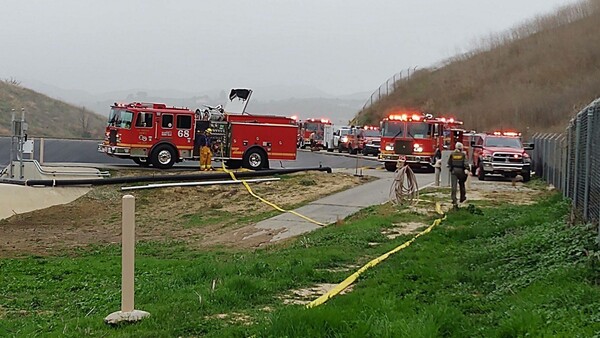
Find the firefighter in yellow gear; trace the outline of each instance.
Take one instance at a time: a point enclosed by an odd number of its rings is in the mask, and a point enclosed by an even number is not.
[[[213,170],[212,166],[212,162],[211,141],[211,129],[209,128],[199,135],[198,143],[200,147],[200,170],[204,171]]]

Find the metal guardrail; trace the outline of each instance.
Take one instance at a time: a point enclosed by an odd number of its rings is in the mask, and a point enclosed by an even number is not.
[[[570,122],[564,134],[539,133],[532,136],[535,147],[533,158],[533,164],[536,175],[555,187],[567,198],[572,200],[572,216],[577,219],[598,225],[598,238],[600,242],[600,180],[600,98],[591,103],[577,114]]]

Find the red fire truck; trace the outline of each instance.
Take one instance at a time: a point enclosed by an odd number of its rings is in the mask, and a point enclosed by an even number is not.
[[[169,107],[161,103],[142,103],[114,104],[111,108],[104,141],[98,145],[98,150],[110,156],[130,159],[142,166],[153,166],[160,169],[171,168],[176,162],[199,159],[199,150],[195,143],[195,138],[208,128],[212,130],[213,159],[225,162],[228,167],[235,168],[243,167],[256,170],[269,167],[269,159],[288,160],[296,160],[296,150],[297,126],[293,119],[281,116],[253,115],[244,112],[251,93],[250,89],[232,89],[223,116],[203,115],[200,110],[193,111],[186,108]]]
[[[463,130],[456,127],[463,123],[452,118],[435,118],[431,115],[418,112],[400,112],[388,116],[381,121],[381,137],[379,161],[384,163],[385,168],[389,171],[396,171],[398,158],[403,157],[406,163],[414,168],[433,171],[432,161],[436,145],[442,149],[453,149],[455,143],[463,140]]]
[[[332,128],[332,124],[329,120],[325,119],[318,119],[310,118],[303,121],[299,123],[299,135],[297,145],[300,148],[304,148],[311,145],[310,135],[314,133],[314,147],[322,149],[331,149],[333,145],[329,145],[326,140],[329,140],[328,134],[333,132]]]

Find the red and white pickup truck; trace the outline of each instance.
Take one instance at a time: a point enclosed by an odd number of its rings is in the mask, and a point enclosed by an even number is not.
[[[479,180],[485,180],[486,175],[491,174],[500,174],[506,177],[514,177],[521,174],[524,182],[529,181],[531,176],[531,158],[525,151],[533,149],[533,144],[525,147],[521,140],[520,133],[512,132],[495,132],[493,133],[478,134],[473,137],[471,144],[473,148],[473,159],[472,174],[478,176]]]

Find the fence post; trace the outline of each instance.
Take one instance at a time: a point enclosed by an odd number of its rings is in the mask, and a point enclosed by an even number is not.
[[[588,216],[589,209],[588,205],[589,201],[590,176],[590,169],[591,163],[590,158],[591,153],[590,153],[592,134],[592,129],[591,131],[593,120],[593,114],[594,108],[590,107],[587,111],[587,129],[586,138],[585,161],[585,165],[584,169],[585,171],[584,175],[585,183],[584,193],[583,216],[587,222],[589,214]]]
[[[566,173],[567,171],[566,181],[565,198],[572,198],[570,182],[571,180],[573,163],[570,162],[571,157],[571,153],[573,150],[571,146],[573,139],[573,129],[571,125],[570,125],[567,130],[566,154]]]
[[[578,164],[580,160],[579,152],[581,127],[580,123],[580,114],[578,114],[575,121],[576,125],[575,126],[575,149],[572,150],[575,151],[575,159],[574,164],[576,169]],[[579,198],[578,194],[577,183],[579,179],[578,170],[574,169],[573,199],[572,204],[574,209],[578,208],[577,207],[577,199]]]
[[[563,135],[560,139],[560,143],[558,144],[560,156],[560,172],[561,174],[559,180],[560,178],[560,192],[561,190],[563,196],[566,197],[566,190],[567,188],[565,182],[565,178],[568,176],[565,163],[567,163],[566,157],[565,140],[565,136]]]
[[[110,324],[117,324],[123,322],[133,322],[138,321],[150,315],[148,312],[134,309],[134,277],[135,255],[135,198],[131,195],[125,195],[122,199],[122,286],[121,311],[114,312],[105,318],[105,323]]]

